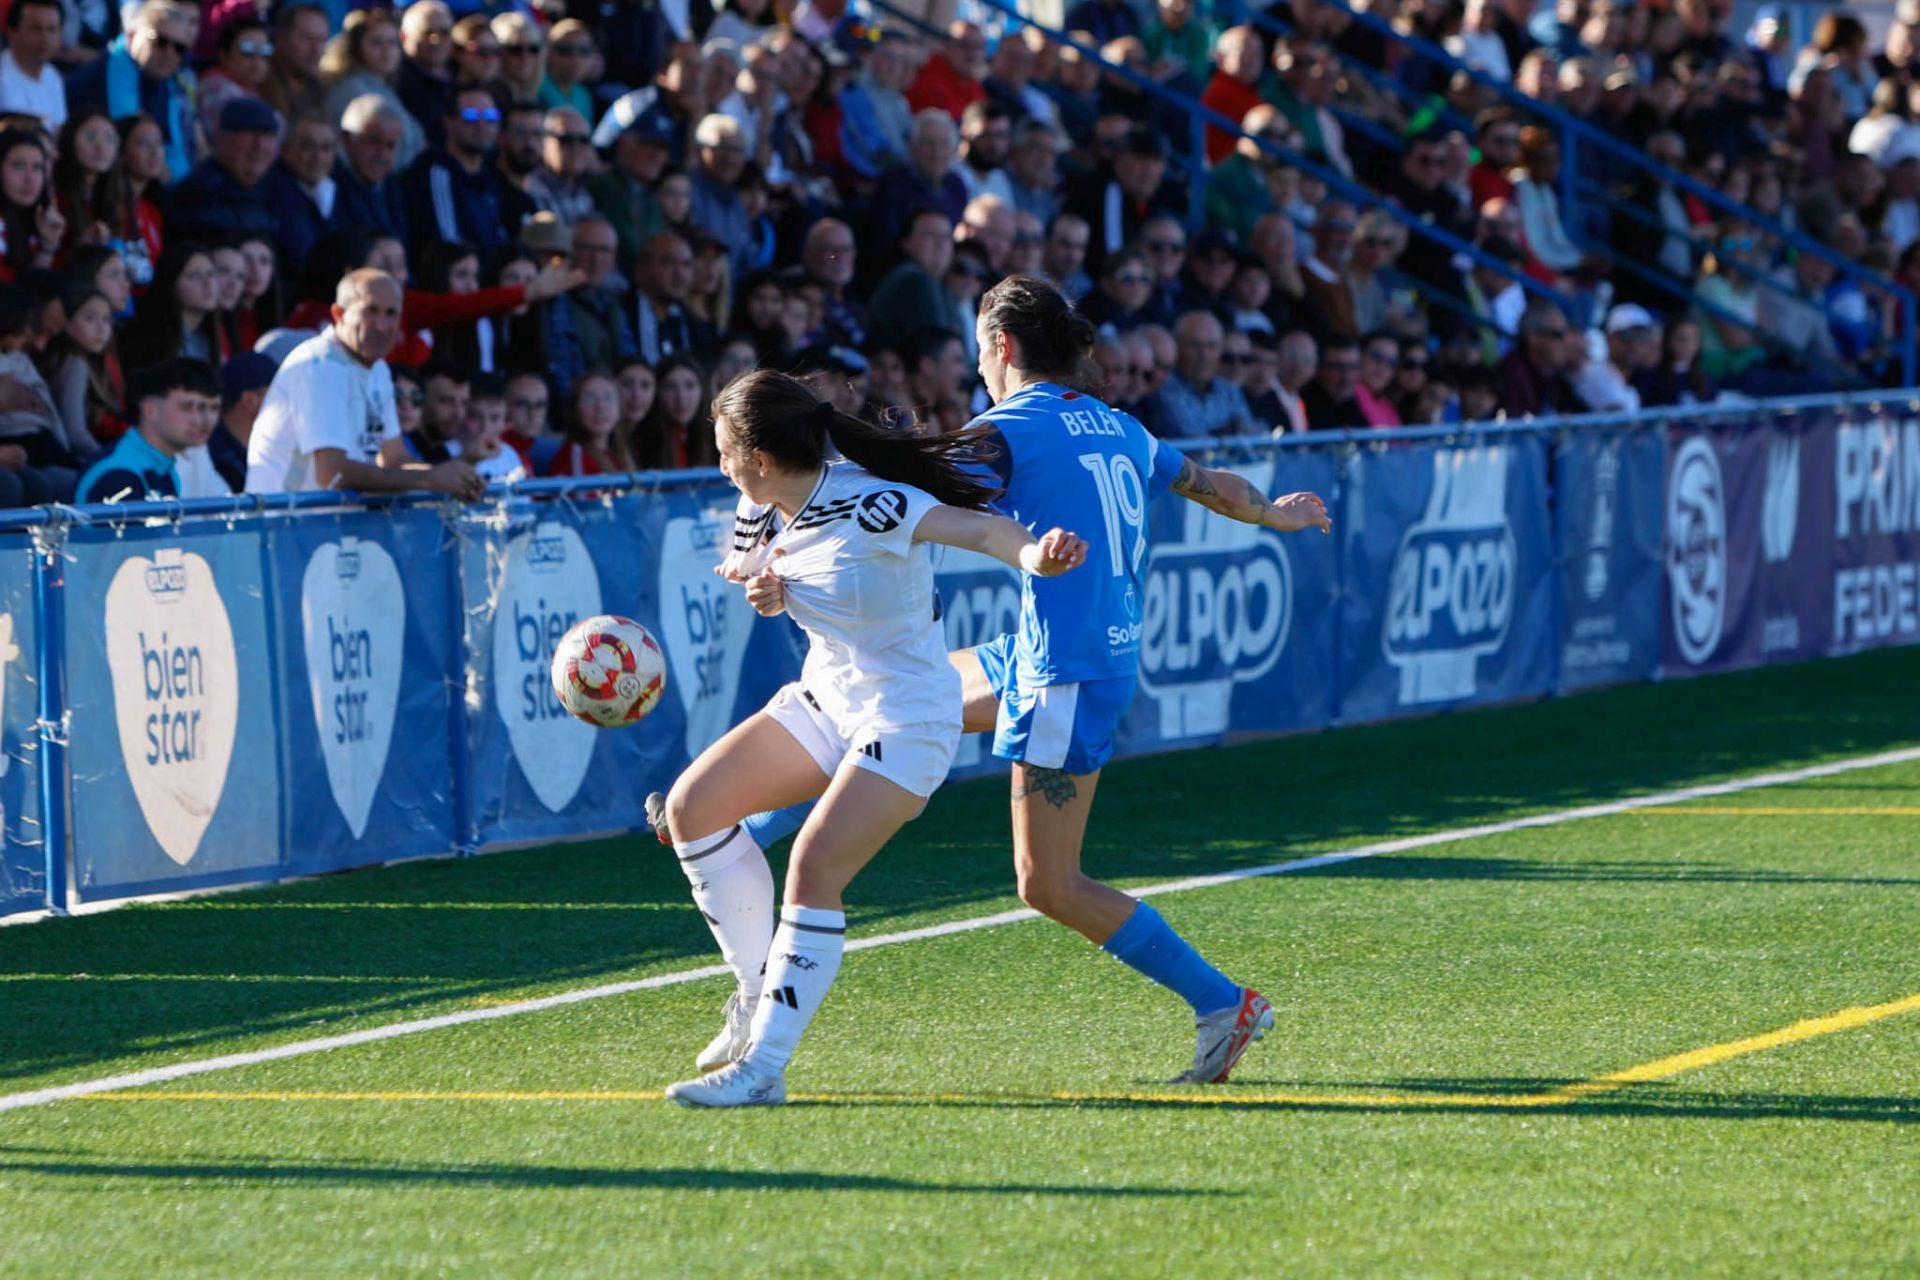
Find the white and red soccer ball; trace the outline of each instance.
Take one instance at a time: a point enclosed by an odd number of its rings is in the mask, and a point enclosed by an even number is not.
[[[664,653],[654,638],[640,623],[617,615],[599,615],[577,623],[562,637],[554,652],[551,667],[551,683],[560,702],[574,717],[599,728],[617,728],[635,723],[651,711],[664,691],[666,668]]]

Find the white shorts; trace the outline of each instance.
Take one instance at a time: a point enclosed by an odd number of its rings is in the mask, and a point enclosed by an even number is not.
[[[958,748],[960,725],[918,724],[904,727],[860,728],[849,736],[827,715],[797,681],[780,688],[764,709],[770,717],[788,731],[828,777],[834,776],[847,758],[917,796],[928,797],[945,781]]]

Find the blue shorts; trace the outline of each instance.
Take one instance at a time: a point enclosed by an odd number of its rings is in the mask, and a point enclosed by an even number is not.
[[[1016,636],[1007,635],[973,649],[999,702],[993,749],[995,757],[1082,776],[1098,770],[1115,755],[1115,731],[1132,702],[1137,680],[1134,676],[1024,688],[1017,683],[1013,654]]]

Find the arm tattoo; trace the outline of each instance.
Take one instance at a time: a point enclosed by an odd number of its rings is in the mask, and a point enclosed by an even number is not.
[[[1016,782],[1014,794],[1017,798],[1037,794],[1058,810],[1077,797],[1077,789],[1071,775],[1062,769],[1024,766],[1024,779]]]
[[[1189,458],[1184,458],[1180,470],[1172,486],[1174,490],[1197,500],[1217,493],[1206,470],[1198,466]]]

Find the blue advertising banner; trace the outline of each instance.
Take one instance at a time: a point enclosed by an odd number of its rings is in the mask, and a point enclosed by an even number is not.
[[[1746,668],[1762,662],[1766,603],[1762,575],[1762,535],[1766,457],[1774,430],[1764,421],[1737,419],[1700,427],[1677,427],[1670,433],[1664,524],[1661,674],[1670,677]]]
[[[1556,543],[1562,549],[1561,630],[1557,691],[1652,678],[1659,660],[1658,619],[1661,595],[1661,507],[1665,474],[1665,434],[1657,427],[1630,431],[1570,430],[1554,446]]]
[[[1232,732],[1273,732],[1323,726],[1334,715],[1338,541],[1313,530],[1284,535],[1228,520],[1172,494],[1160,499],[1150,512],[1152,538],[1142,615],[1140,686],[1121,746],[1124,752],[1142,752],[1222,741]],[[1270,497],[1306,489],[1334,503],[1339,483],[1336,457],[1332,450],[1294,448],[1237,460],[1203,456],[1202,463],[1239,472]]]
[[[1559,585],[1546,484],[1546,447],[1540,436],[1503,435],[1496,442],[1390,448],[1355,459],[1334,524],[1342,536],[1341,722],[1376,720],[1418,711],[1544,694],[1550,688],[1556,636],[1553,623]]]
[[[760,705],[799,668],[788,622],[757,619],[739,589],[713,574],[730,542],[736,494],[715,485],[534,506],[521,502],[461,518],[468,632],[472,660],[470,741],[477,832],[483,844],[637,828],[642,822],[647,791],[666,788],[691,757]],[[622,613],[648,626],[667,654],[668,687],[646,724],[635,731],[605,731],[580,723],[565,712],[550,688],[549,669],[554,646],[572,624],[597,613]]]
[[[275,877],[281,861],[280,778],[276,711],[280,697],[259,527],[218,522],[73,529],[67,544],[64,605],[76,894],[86,900]]]
[[[35,557],[30,539],[21,534],[0,541],[0,915],[44,908],[45,904],[45,855],[41,832],[37,682],[35,668],[38,634],[34,589]]]
[[[1876,415],[1841,421],[1827,436],[1832,464],[1826,474],[1826,521],[1814,527],[1820,533],[1832,530],[1833,563],[1828,607],[1820,612],[1830,623],[1824,640],[1827,651],[1841,655],[1875,647],[1920,643],[1920,419],[1909,413],[1900,417]],[[1821,508],[1812,502],[1801,518],[1802,526],[1821,517]],[[1819,487],[1817,469],[1811,487]],[[1813,438],[1806,445],[1811,457]]]
[[[43,794],[69,798],[75,896],[84,901],[266,880],[411,856],[638,828],[644,798],[799,672],[805,639],[788,619],[759,619],[714,571],[730,542],[735,493],[722,482],[677,476],[646,492],[498,498],[476,505],[226,512],[200,520],[157,506],[51,528],[66,548],[54,574],[38,577],[29,533],[0,535],[0,915],[46,906]],[[1169,495],[1149,508],[1150,546],[1131,621],[1140,643],[1140,684],[1117,744],[1121,756],[1644,679],[1920,642],[1920,412],[1834,400],[1614,423],[1553,423],[1531,430],[1222,446],[1199,460],[1239,471],[1268,494],[1314,489],[1330,499],[1337,537],[1249,529]],[[631,616],[652,630],[667,654],[667,690],[644,726],[610,733],[574,721],[550,691],[553,646],[573,623],[603,611]],[[935,549],[947,644],[965,649],[1014,630],[1021,602],[1018,575],[996,561]],[[46,751],[37,732],[42,662],[66,673],[44,692],[67,713],[67,751]],[[956,777],[1000,770],[981,734],[961,745]]]
[[[426,509],[325,512],[269,524],[267,533],[283,696],[281,714],[287,853],[285,874],[304,874],[447,851],[454,845],[450,673],[457,668],[451,539],[438,512]]]

